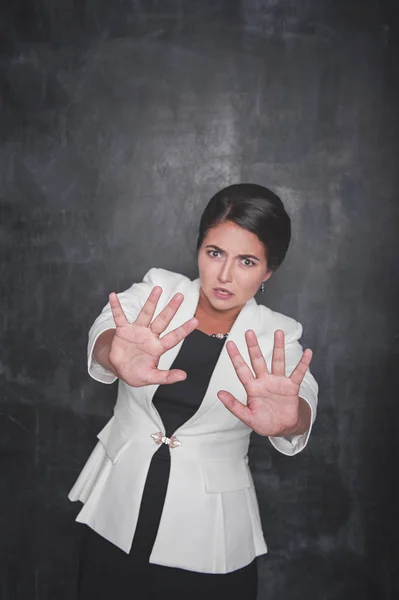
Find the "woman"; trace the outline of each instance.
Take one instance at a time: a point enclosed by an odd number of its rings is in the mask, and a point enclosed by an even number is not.
[[[117,400],[112,419],[98,435],[99,441],[68,497],[85,503],[76,520],[88,525],[80,562],[79,598],[199,599],[242,598],[255,600],[257,592],[256,557],[267,551],[247,455],[251,431],[268,437],[277,450],[291,456],[305,447],[316,413],[317,385],[308,368],[312,357],[311,349],[303,351],[298,341],[303,329],[297,321],[257,304],[254,296],[283,261],[290,241],[290,220],[280,199],[268,189],[254,184],[237,184],[220,191],[210,201],[202,215],[197,246],[199,278],[193,281],[182,275],[161,269],[150,269],[142,281],[119,295],[113,294],[89,332],[88,369],[93,378],[107,384],[119,379]]]

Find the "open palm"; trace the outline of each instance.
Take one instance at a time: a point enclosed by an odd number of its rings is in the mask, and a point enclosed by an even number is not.
[[[280,330],[275,331],[271,373],[269,371],[253,330],[248,330],[245,335],[251,363],[255,376],[241,355],[235,343],[230,340],[227,344],[227,350],[237,374],[247,393],[247,405],[242,404],[230,393],[224,390],[218,391],[218,397],[229,410],[255,431],[262,435],[273,436],[282,435],[294,427],[297,422],[300,401],[299,394],[300,385],[307,371],[312,358],[312,353],[310,349],[305,350],[299,363],[290,375],[286,377],[284,332]]]
[[[183,295],[178,292],[156,318],[152,321],[162,290],[158,285],[153,289],[134,323],[129,322],[115,293],[110,294],[109,300],[116,328],[109,355],[109,359],[117,375],[128,384],[134,387],[155,384],[171,384],[185,379],[187,375],[184,371],[178,369],[166,370],[159,370],[158,365],[161,355],[176,345],[195,329],[198,324],[197,319],[192,318],[179,327],[160,338],[160,334],[164,332],[179,308],[183,300]]]

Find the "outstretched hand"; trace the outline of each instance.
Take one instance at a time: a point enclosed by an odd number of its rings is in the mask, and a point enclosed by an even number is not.
[[[160,334],[164,332],[179,308],[183,300],[183,295],[178,292],[156,318],[152,321],[162,290],[161,286],[155,286],[133,324],[129,322],[115,293],[110,294],[109,300],[116,328],[109,355],[110,362],[116,374],[129,385],[136,387],[154,384],[171,384],[185,379],[187,375],[184,371],[178,369],[166,370],[159,370],[158,365],[161,355],[179,343],[197,327],[199,321],[195,318],[191,318],[182,325],[160,338]]]
[[[269,436],[278,436],[287,435],[294,431],[298,424],[300,403],[299,392],[300,385],[309,367],[312,357],[312,352],[309,348],[305,350],[300,361],[290,375],[286,377],[284,334],[282,330],[275,330],[271,370],[269,371],[253,330],[248,330],[245,335],[247,346],[254,375],[240,353],[234,342],[230,341],[226,344],[227,350],[236,372],[247,393],[247,405],[243,404],[227,391],[223,390],[218,392],[218,397],[231,412],[260,435]]]

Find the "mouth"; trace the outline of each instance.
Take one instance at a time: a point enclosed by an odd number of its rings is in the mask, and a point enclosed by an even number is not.
[[[234,294],[225,288],[217,287],[219,288],[213,288],[213,291],[215,295],[219,298],[225,298],[223,299],[231,298]]]

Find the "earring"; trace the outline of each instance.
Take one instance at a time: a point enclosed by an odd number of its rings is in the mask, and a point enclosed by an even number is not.
[[[260,290],[262,294],[263,294],[265,290],[265,286],[264,282],[262,282]]]

